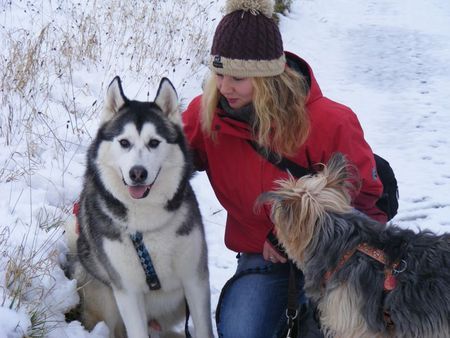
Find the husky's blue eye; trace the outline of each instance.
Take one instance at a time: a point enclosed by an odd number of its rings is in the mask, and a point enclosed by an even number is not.
[[[150,148],[155,148],[159,146],[160,142],[159,140],[155,139],[151,139],[148,144]]]
[[[119,140],[119,142],[122,148],[129,148],[130,146],[130,142],[126,139],[123,139]]]

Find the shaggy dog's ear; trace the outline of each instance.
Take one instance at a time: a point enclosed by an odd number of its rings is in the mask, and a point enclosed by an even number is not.
[[[129,100],[126,97],[123,92],[120,76],[116,76],[111,82],[108,87],[103,110],[101,117],[101,122],[103,123],[112,119],[119,111],[122,107],[126,105]]]
[[[333,154],[324,168],[323,173],[327,179],[327,188],[339,190],[339,187],[341,187],[343,193],[348,193],[353,187],[349,179],[355,179],[358,175],[356,168],[350,165],[344,154],[337,152]]]
[[[174,87],[170,80],[164,77],[161,81],[154,101],[161,109],[166,116],[174,123],[180,126],[182,125],[181,118],[181,114],[179,110],[178,96]]]
[[[323,211],[317,204],[314,194],[311,193],[301,185],[302,181],[290,176],[288,179],[277,181],[278,188],[273,191],[265,193],[258,198],[259,203],[271,203],[271,218],[275,226],[276,234],[285,249],[288,256],[301,268],[305,250],[312,238],[314,233],[318,218],[320,218]],[[304,177],[305,180],[314,179],[309,175]]]

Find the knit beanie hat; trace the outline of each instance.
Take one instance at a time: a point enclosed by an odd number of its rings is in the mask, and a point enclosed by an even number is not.
[[[218,74],[240,77],[263,77],[280,75],[284,70],[286,62],[281,35],[278,27],[272,18],[273,10],[273,2],[269,0],[227,0],[226,7],[226,14],[219,23],[216,29],[211,50],[210,69]]]

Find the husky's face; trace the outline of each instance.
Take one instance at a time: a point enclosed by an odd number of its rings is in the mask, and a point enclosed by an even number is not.
[[[170,165],[170,158],[181,128],[181,123],[176,92],[168,79],[162,80],[154,102],[148,102],[130,101],[124,96],[119,78],[117,76],[109,86],[102,118],[103,124],[99,131],[98,152],[97,160],[102,180],[107,182],[107,187],[111,190],[118,189],[122,191],[126,188],[130,197],[134,199],[146,198],[152,187],[158,179],[163,165]]]
[[[128,188],[130,196],[136,199],[143,198],[147,196],[161,169],[160,165],[164,161],[167,156],[168,148],[167,140],[159,135],[153,125],[149,123],[145,123],[140,131],[136,127],[133,123],[129,123],[124,127],[122,132],[113,139],[111,145],[110,154],[113,160],[111,164],[115,163],[115,167],[119,170],[123,182]]]

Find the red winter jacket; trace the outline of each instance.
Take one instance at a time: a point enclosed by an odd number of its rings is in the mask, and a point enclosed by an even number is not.
[[[215,115],[211,127],[218,133],[215,142],[201,131],[200,117],[201,95],[192,101],[183,115],[184,129],[189,143],[194,152],[197,169],[206,171],[212,186],[218,199],[227,212],[225,243],[228,248],[237,252],[261,253],[266,236],[274,228],[269,216],[269,210],[263,208],[259,211],[255,209],[255,201],[261,193],[274,189],[274,181],[283,178],[288,175],[264,159],[246,142],[251,138],[251,131],[247,124],[228,117]],[[375,219],[385,222],[387,216],[374,205],[382,192],[382,185],[376,175],[374,157],[371,149],[365,140],[361,126],[356,116],[350,109],[323,96],[308,64],[298,57],[290,53],[286,53],[287,57],[301,65],[310,75],[310,93],[307,105],[311,125],[310,134],[306,142],[299,149],[297,155],[288,158],[304,167],[317,163],[326,163],[334,152],[343,152],[358,169],[363,184],[353,203],[355,207]]]

